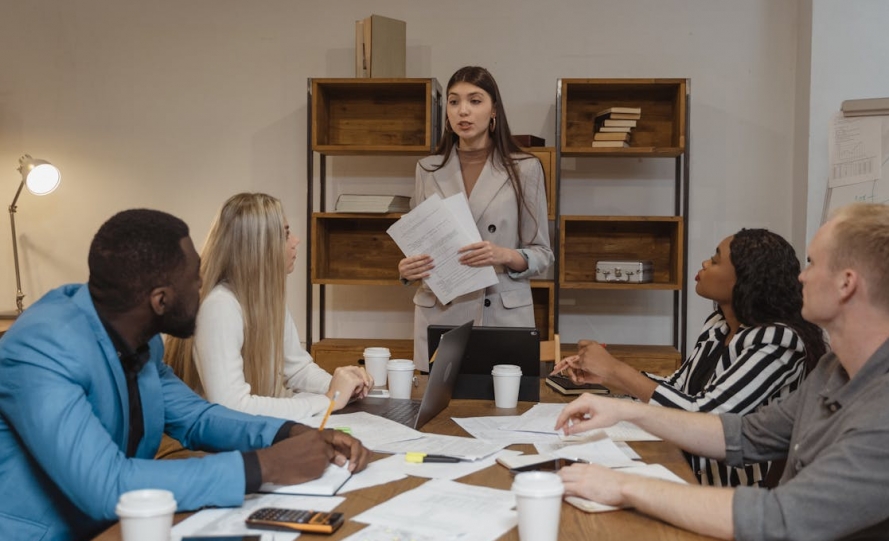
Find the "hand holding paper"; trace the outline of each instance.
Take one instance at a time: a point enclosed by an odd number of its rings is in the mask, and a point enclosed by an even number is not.
[[[473,220],[465,196],[461,193],[443,200],[436,194],[426,200],[386,230],[407,257],[426,254],[434,261],[434,267],[430,270],[425,282],[442,303],[446,304],[461,295],[482,289],[497,283],[496,274],[491,266],[471,267],[461,264],[459,250],[468,245],[482,240]]]

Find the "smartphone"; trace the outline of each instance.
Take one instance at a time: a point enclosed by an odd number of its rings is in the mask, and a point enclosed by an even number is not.
[[[323,512],[277,508],[261,508],[251,514],[245,521],[248,527],[253,528],[315,533],[330,534],[337,530],[344,522],[343,513]]]
[[[544,471],[553,472],[557,471],[563,467],[579,462],[580,461],[564,458],[556,458],[541,462],[509,469],[511,474],[515,474],[523,472],[534,471]]]

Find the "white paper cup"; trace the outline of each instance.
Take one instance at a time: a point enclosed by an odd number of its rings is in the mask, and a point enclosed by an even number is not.
[[[495,365],[492,370],[495,399],[495,406],[499,408],[515,408],[517,405],[519,390],[522,372],[520,367],[516,365]]]
[[[385,387],[387,383],[387,369],[386,364],[390,358],[390,352],[388,348],[382,347],[369,347],[364,350],[365,369],[374,380],[374,387]]]
[[[116,513],[120,519],[121,534],[123,541],[169,541],[171,537],[171,531],[174,513],[177,506],[173,493],[167,490],[157,489],[142,489],[126,492],[120,496],[116,509]]]
[[[412,360],[394,359],[387,362],[388,387],[391,398],[400,399],[410,399],[413,381],[414,371],[415,366]]]
[[[560,514],[564,489],[561,479],[556,473],[535,471],[516,474],[512,487],[512,491],[516,498],[518,518],[519,537],[521,541],[557,541],[560,521]]]

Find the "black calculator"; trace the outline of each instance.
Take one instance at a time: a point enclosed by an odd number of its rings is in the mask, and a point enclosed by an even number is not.
[[[328,534],[334,533],[344,522],[343,513],[309,511],[311,510],[298,510],[279,508],[261,508],[252,513],[245,521],[247,526],[254,528]]]

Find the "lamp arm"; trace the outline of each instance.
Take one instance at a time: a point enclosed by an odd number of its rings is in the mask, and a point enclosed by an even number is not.
[[[12,203],[9,207],[9,213],[11,226],[13,250],[16,281],[16,306],[19,314],[23,313],[23,302],[24,296],[21,287],[19,261],[17,247],[17,238],[14,217],[17,209],[16,204],[25,182],[24,178],[19,186]]]

